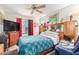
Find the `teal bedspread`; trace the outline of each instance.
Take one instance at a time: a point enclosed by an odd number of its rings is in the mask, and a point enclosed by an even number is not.
[[[17,54],[22,55],[34,55],[39,53],[47,49],[54,47],[53,41],[49,38],[41,36],[42,35],[37,35],[39,36],[32,36],[24,37],[20,37],[17,43],[17,44],[19,47],[19,53]]]

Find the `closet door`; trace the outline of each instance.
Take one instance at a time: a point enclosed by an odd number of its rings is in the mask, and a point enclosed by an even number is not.
[[[28,26],[29,30],[28,28],[29,33],[27,34],[32,35],[33,35],[33,20],[28,20]]]

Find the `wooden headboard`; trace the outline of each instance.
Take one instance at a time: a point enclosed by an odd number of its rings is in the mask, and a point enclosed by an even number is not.
[[[53,26],[56,25],[63,25],[63,31],[64,35],[65,35],[70,38],[73,39],[75,38],[76,32],[75,20],[72,20],[72,16],[70,16],[70,20],[68,21],[63,22],[55,24],[53,24]]]

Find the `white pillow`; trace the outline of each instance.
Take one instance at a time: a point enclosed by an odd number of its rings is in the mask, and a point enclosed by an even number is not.
[[[51,38],[54,43],[55,46],[59,41],[58,33],[49,31],[49,33],[47,30],[46,32],[42,32],[40,35],[50,38]]]
[[[46,31],[44,32],[43,32],[39,35],[48,36],[55,37],[56,38],[57,37],[58,39],[58,34],[59,33],[50,31]]]

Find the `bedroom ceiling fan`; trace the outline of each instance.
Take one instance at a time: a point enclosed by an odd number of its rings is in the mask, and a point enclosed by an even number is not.
[[[30,9],[29,7],[28,9],[29,9],[33,10],[31,12],[32,15],[35,11],[41,13],[42,13],[44,12],[38,9],[41,9],[46,7],[46,5],[37,4],[33,4]]]

